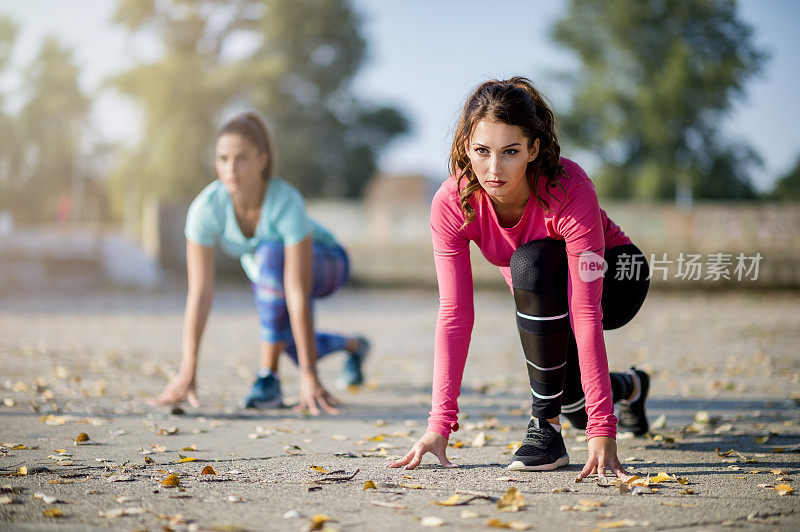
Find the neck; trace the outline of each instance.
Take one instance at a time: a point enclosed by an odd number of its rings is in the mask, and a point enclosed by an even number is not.
[[[236,207],[244,209],[252,209],[261,208],[266,187],[266,182],[260,179],[257,184],[253,188],[246,190],[242,190],[231,195],[231,199]]]

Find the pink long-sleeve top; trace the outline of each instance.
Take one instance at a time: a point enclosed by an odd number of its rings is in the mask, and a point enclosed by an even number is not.
[[[614,414],[609,373],[601,319],[602,278],[583,280],[579,272],[579,255],[588,251],[603,255],[603,250],[632,242],[600,207],[594,186],[582,168],[572,161],[561,158],[566,174],[558,177],[562,187],[546,187],[545,179],[540,179],[540,194],[549,204],[550,211],[542,208],[532,192],[519,223],[511,227],[501,227],[489,196],[480,189],[469,200],[476,213],[475,219],[464,228],[465,217],[460,206],[456,180],[453,175],[443,183],[432,201],[431,226],[435,265],[439,289],[439,309],[436,328],[432,404],[427,429],[447,436],[457,429],[458,399],[474,321],[473,286],[469,247],[470,240],[475,243],[489,262],[498,266],[508,285],[513,289],[509,265],[512,254],[521,245],[533,240],[549,238],[565,241],[569,267],[568,286],[569,319],[576,339],[588,420],[586,432],[588,438],[599,436],[616,437],[616,419]]]

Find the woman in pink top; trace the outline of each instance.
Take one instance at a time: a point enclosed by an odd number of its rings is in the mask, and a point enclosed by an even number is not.
[[[602,329],[618,328],[632,319],[642,305],[649,286],[648,266],[641,252],[599,206],[592,182],[576,163],[560,157],[554,116],[542,96],[526,78],[516,77],[505,81],[488,81],[477,88],[464,105],[450,155],[451,177],[443,183],[432,202],[431,228],[440,299],[435,338],[434,383],[428,429],[405,457],[389,465],[414,469],[428,451],[436,455],[444,467],[454,465],[445,457],[449,433],[458,430],[457,403],[474,319],[473,290],[469,243],[474,242],[490,262],[498,266],[514,294],[517,322],[531,387],[532,414],[523,443],[513,456],[510,470],[551,470],[569,463],[558,415],[564,414],[574,426],[587,429],[589,458],[579,478],[595,473],[603,477],[607,467],[618,476],[626,474],[618,459],[615,440],[618,421],[614,414],[614,402],[619,402],[620,425],[640,436],[648,430],[644,408],[649,385],[648,374],[634,368],[624,373],[609,373]]]

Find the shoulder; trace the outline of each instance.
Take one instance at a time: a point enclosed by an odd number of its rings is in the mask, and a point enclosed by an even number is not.
[[[433,197],[431,208],[432,219],[436,217],[460,217],[462,223],[464,217],[461,208],[460,200],[458,192],[458,186],[455,176],[449,176],[441,185]]]
[[[559,180],[567,192],[574,191],[579,192],[583,190],[590,189],[594,193],[594,185],[584,169],[574,161],[562,157],[560,161],[563,166],[565,171],[563,175],[559,177]]]
[[[279,206],[287,206],[304,205],[304,200],[302,195],[297,188],[285,180],[276,176],[270,178],[267,188],[267,195],[270,202]]]
[[[190,212],[199,215],[219,214],[224,212],[224,207],[229,198],[228,193],[224,186],[219,180],[215,180],[204,188],[195,198],[192,202],[190,208]]]

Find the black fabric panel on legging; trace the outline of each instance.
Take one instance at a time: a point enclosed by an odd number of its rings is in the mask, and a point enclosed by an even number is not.
[[[552,418],[558,416],[561,406],[561,393],[563,388],[564,370],[563,364],[566,358],[566,346],[570,329],[568,311],[566,288],[567,270],[566,253],[563,241],[546,239],[527,243],[516,250],[511,260],[511,271],[517,315],[517,323],[524,355],[530,363],[526,363],[532,392],[532,411],[534,416],[540,418]],[[533,367],[531,363],[542,368],[558,368],[543,371]],[[547,397],[556,396],[548,399],[538,398],[536,394]],[[564,316],[556,319],[532,319],[537,318],[553,318],[558,316]]]
[[[603,330],[611,330],[621,327],[629,322],[636,314],[641,307],[649,290],[648,268],[646,260],[639,248],[632,244],[627,244],[605,250],[605,258],[609,266],[603,281],[602,307],[603,313]],[[570,329],[567,350],[564,387],[561,404],[572,405],[585,397],[582,388],[577,346],[574,335]],[[616,273],[621,255],[630,255],[642,263],[640,279],[616,279]],[[626,374],[612,373],[610,377],[612,390],[612,400],[616,402],[629,396],[632,391],[628,386],[629,379]],[[587,414],[583,408],[575,412],[562,414],[578,429],[585,429],[587,421]]]

